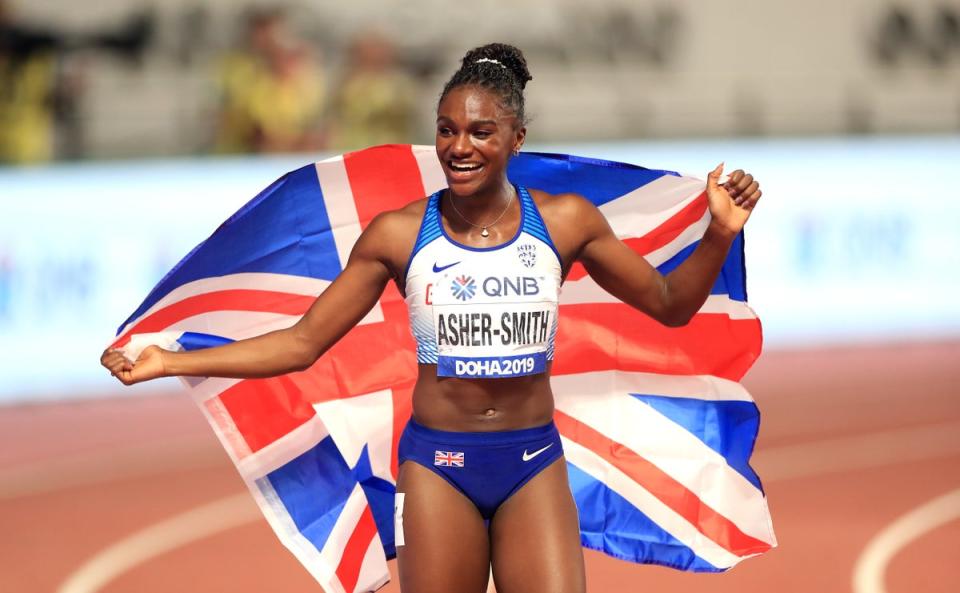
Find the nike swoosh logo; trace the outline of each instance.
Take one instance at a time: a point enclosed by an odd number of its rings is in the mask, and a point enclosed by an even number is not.
[[[529,455],[525,449],[522,458],[524,462],[528,461],[532,459],[545,451],[551,447],[554,443],[551,443],[546,446],[530,454]]]
[[[444,266],[439,266],[435,263],[434,262],[433,269],[433,273],[437,273],[461,263],[462,262],[458,261]]]

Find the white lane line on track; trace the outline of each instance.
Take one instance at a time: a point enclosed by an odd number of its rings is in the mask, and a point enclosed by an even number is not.
[[[757,450],[750,462],[764,483],[790,479],[810,477],[851,470],[886,466],[901,463],[939,458],[960,454],[960,422],[953,421],[836,438]]]
[[[248,492],[219,499],[149,526],[118,541],[96,554],[71,574],[57,589],[57,593],[94,593],[122,574],[144,562],[189,543],[256,520],[261,516]]]
[[[892,558],[902,549],[916,539],[937,527],[960,518],[960,488],[947,493],[913,509],[890,524],[870,540],[855,564],[853,574],[853,593],[887,593],[884,581],[886,568]]]

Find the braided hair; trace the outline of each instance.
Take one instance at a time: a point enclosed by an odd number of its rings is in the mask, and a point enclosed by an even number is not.
[[[444,87],[439,99],[440,103],[451,90],[463,86],[475,85],[491,91],[501,98],[503,106],[515,113],[521,125],[526,125],[523,91],[526,83],[532,79],[522,52],[514,46],[500,43],[491,43],[468,51],[463,58],[460,68],[453,75]]]

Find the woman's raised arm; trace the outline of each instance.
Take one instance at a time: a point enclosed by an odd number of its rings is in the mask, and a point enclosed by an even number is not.
[[[662,275],[643,258],[617,238],[606,220],[596,207],[583,199],[576,220],[580,220],[587,235],[578,257],[592,278],[603,288],[617,298],[649,315],[665,325],[674,327],[685,325],[705,302],[722,267],[732,242],[742,228],[761,195],[758,184],[751,176],[739,170],[734,172],[726,184],[717,184],[723,168],[721,164],[708,175],[707,192],[712,219],[697,248],[685,261],[666,276]]]

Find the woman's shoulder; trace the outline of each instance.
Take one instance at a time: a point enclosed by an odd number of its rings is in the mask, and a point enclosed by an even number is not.
[[[375,216],[365,228],[359,242],[363,244],[368,253],[389,264],[395,277],[402,271],[409,257],[417,238],[422,218],[429,199],[423,198],[396,209],[383,211]]]
[[[367,226],[364,234],[369,234],[380,240],[402,245],[409,243],[411,247],[415,241],[428,203],[428,198],[421,198],[396,209],[383,211],[375,216]]]
[[[370,225],[379,227],[379,231],[391,234],[405,234],[412,228],[413,233],[417,232],[429,201],[429,196],[411,202],[399,208],[384,211],[375,216]]]
[[[553,194],[534,188],[526,188],[545,221],[549,223],[549,219],[566,220],[576,220],[582,216],[591,216],[598,212],[595,205],[582,195],[575,193],[561,193]]]
[[[600,210],[588,199],[578,193],[562,193],[554,194],[534,189],[528,189],[530,194],[563,261],[569,264],[587,241],[609,230],[609,225]]]

